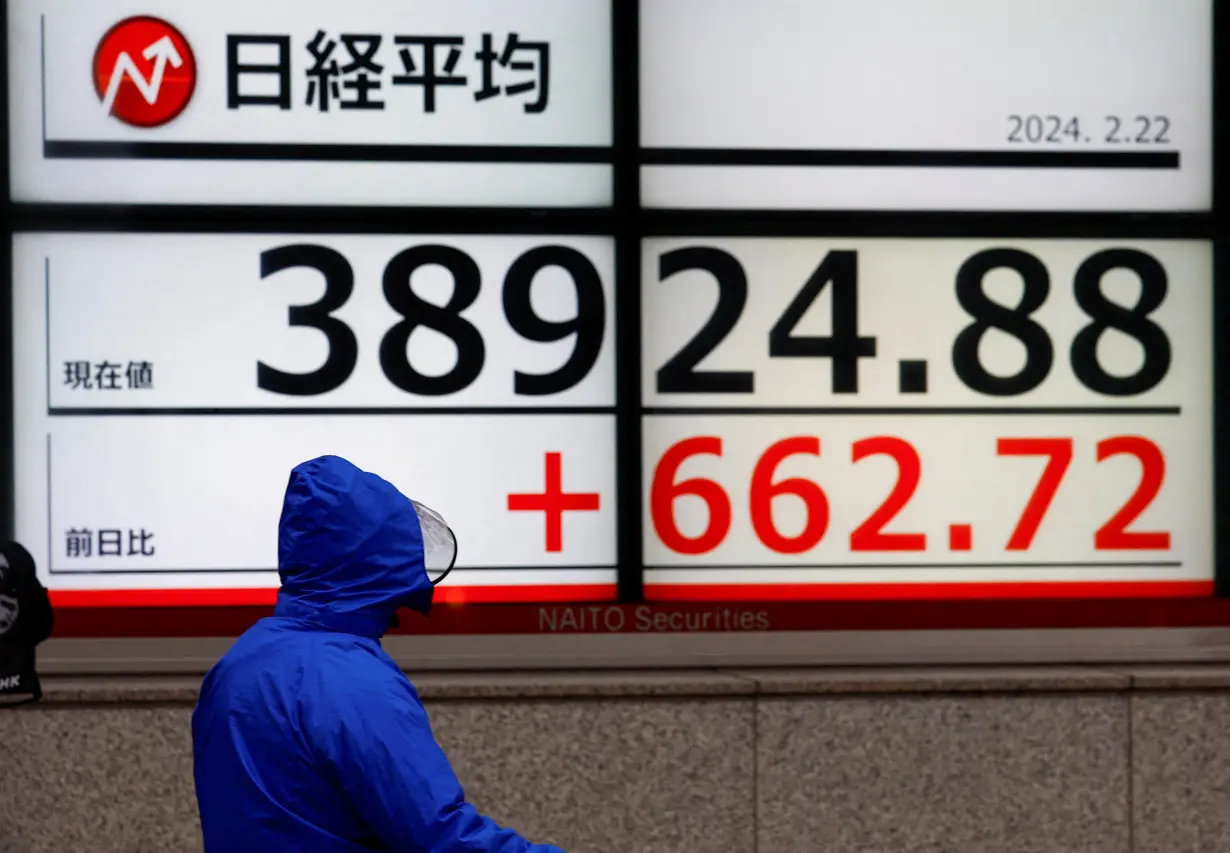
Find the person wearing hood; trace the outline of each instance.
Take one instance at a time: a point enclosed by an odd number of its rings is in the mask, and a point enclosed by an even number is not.
[[[278,534],[280,588],[275,611],[244,633],[206,676],[192,719],[194,775],[205,853],[420,851],[427,853],[564,853],[556,847],[535,844],[479,814],[470,803],[434,735],[416,690],[381,646],[380,639],[403,606],[427,615],[434,593],[426,562],[421,508],[383,479],[335,456],[323,456],[294,467],[286,490]]]

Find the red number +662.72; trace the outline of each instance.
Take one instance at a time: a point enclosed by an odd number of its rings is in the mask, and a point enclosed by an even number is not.
[[[664,452],[653,473],[650,494],[650,517],[658,537],[665,546],[678,554],[695,555],[711,552],[725,540],[731,528],[733,510],[730,495],[716,480],[699,477],[675,481],[682,462],[697,455],[722,456],[722,439],[715,436],[699,436],[679,441]],[[748,507],[751,525],[760,543],[780,554],[801,554],[817,546],[829,531],[830,498],[819,484],[803,477],[791,477],[774,481],[775,470],[787,458],[798,454],[821,455],[820,439],[813,436],[794,436],[777,441],[760,455],[751,474]],[[852,444],[852,462],[881,454],[894,460],[898,469],[895,485],[879,506],[848,535],[851,552],[924,552],[928,535],[921,532],[884,532],[885,528],[910,501],[920,483],[922,464],[915,446],[900,438],[886,435],[861,439]],[[1141,463],[1141,479],[1123,506],[1093,533],[1095,550],[1169,550],[1170,533],[1127,530],[1157,496],[1165,476],[1165,456],[1155,443],[1138,435],[1121,435],[1100,440],[1095,448],[1098,462],[1119,455],[1133,456]],[[1020,515],[1005,547],[1009,551],[1028,551],[1073,458],[1073,438],[998,438],[997,455],[1047,457],[1046,465]],[[784,535],[774,523],[772,499],[788,495],[800,498],[806,510],[804,528],[796,535]],[[680,530],[675,517],[675,499],[688,495],[700,498],[707,505],[708,519],[704,530],[692,537]]]

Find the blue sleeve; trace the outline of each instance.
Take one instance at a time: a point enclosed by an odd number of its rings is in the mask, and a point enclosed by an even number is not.
[[[482,815],[465,798],[463,789],[431,730],[428,717],[411,684],[400,674],[373,660],[372,673],[350,672],[327,695],[331,711],[315,738],[355,811],[391,853],[564,853],[557,847],[534,844]]]

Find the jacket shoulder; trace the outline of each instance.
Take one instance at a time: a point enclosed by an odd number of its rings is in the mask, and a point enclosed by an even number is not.
[[[314,655],[305,680],[305,705],[317,710],[320,717],[336,718],[363,712],[364,716],[378,715],[383,708],[409,702],[418,705],[417,693],[402,671],[374,641],[348,638],[322,642]]]

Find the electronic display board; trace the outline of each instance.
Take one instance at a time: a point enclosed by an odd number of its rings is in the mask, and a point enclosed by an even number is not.
[[[439,593],[444,601],[594,603],[871,599],[1209,597],[1217,567],[1219,353],[1216,254],[1225,250],[1224,210],[1214,209],[1215,91],[1214,0],[631,0],[494,0],[214,3],[12,0],[6,4],[9,141],[14,524],[61,605],[268,604],[276,586],[276,521],[289,468],[323,452],[344,455],[445,515],[459,534],[460,566]]]

